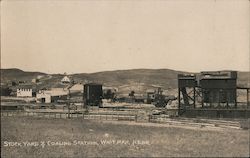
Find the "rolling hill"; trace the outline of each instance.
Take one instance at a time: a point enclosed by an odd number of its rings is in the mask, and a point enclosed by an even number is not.
[[[164,89],[177,89],[177,74],[182,73],[190,73],[188,72],[184,72],[167,69],[132,69],[130,70],[124,70],[108,71],[93,73],[71,74],[75,81],[84,83],[87,82],[96,82],[104,84],[105,86],[109,86],[120,87],[128,91],[134,89],[139,89],[142,91],[155,87],[161,87]],[[49,74],[38,72],[29,72],[23,71],[19,69],[1,69],[1,82],[6,83],[6,82],[23,80],[29,83],[32,79],[37,77],[38,75],[42,76],[41,81],[40,87],[50,87],[57,84],[62,78],[64,74]],[[250,76],[250,72],[238,72],[238,85],[246,85],[249,81]]]
[[[33,79],[31,78],[35,78],[39,75],[46,75],[45,73],[37,72],[28,72],[18,69],[15,68],[11,69],[1,69],[1,81],[3,82],[15,80],[18,81],[16,80],[21,80],[28,81]]]
[[[108,71],[89,74],[88,75],[84,74],[73,75],[75,79],[76,78],[82,79],[85,78],[90,81],[104,83],[105,85],[112,86],[133,85],[139,85],[137,84],[146,85],[152,85],[161,86],[167,88],[173,88],[177,86],[177,74],[180,73],[185,73],[183,72],[166,69],[159,69],[155,70],[151,69],[134,69],[132,70],[126,70]]]

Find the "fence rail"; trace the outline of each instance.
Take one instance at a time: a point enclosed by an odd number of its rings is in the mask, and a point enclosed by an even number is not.
[[[87,113],[70,113],[48,112],[36,112],[18,111],[1,111],[1,117],[5,117],[20,116],[30,117],[41,118],[80,118],[87,119],[92,120],[90,119],[104,120],[114,120],[133,121],[137,121],[137,115],[116,114],[105,114],[91,113],[85,114]]]
[[[122,114],[111,114],[89,113],[73,113],[53,112],[38,112],[18,111],[1,111],[1,117],[13,117],[15,116],[20,117],[24,117],[45,118],[63,119],[70,118],[80,118],[88,120],[99,120],[118,121],[130,121],[141,122],[143,118],[140,118],[140,115]],[[167,116],[163,117],[160,115],[147,115],[147,116],[144,121],[148,122],[157,123],[162,123],[172,125],[187,125],[199,127],[224,127],[237,128],[237,129],[241,127],[241,123],[238,121],[217,120],[207,119],[202,119],[198,118],[194,119],[188,118],[189,119],[181,118],[170,118]],[[247,128],[249,128],[249,125],[247,125]]]
[[[183,124],[200,127],[205,127],[203,126],[212,127],[225,127],[236,128],[240,128],[241,126],[240,122],[238,121],[229,121],[221,120],[203,119],[198,119],[200,118],[194,119],[189,118],[187,119],[181,118],[177,119],[165,117],[160,117],[156,115],[150,115],[149,118],[149,122],[156,123],[161,123],[168,124],[183,125]]]

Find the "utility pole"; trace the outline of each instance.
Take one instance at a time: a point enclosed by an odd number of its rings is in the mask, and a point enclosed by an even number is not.
[[[68,94],[67,101],[68,99],[67,103],[68,105],[67,104],[68,108],[68,118],[70,118],[70,97],[71,99],[70,92],[70,87],[68,90]]]

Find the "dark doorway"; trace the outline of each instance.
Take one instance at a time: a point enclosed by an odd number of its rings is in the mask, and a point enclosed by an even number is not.
[[[41,99],[42,103],[45,103],[45,98],[43,98]]]

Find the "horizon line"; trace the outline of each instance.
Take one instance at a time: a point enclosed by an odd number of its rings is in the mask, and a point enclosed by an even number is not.
[[[204,70],[196,72],[180,70],[178,70],[167,68],[139,68],[123,69],[107,70],[92,72],[79,72],[71,73],[64,72],[62,73],[58,72],[58,73],[57,72],[53,73],[46,72],[33,70],[27,70],[15,67],[7,68],[2,68],[1,66],[0,70],[15,69],[20,70],[26,72],[42,73],[50,75],[54,74],[61,74],[63,75],[65,73],[68,75],[85,74],[90,74],[106,72],[118,71],[122,71],[139,70],[165,70],[176,71],[188,73],[198,73],[204,71],[229,71],[246,72],[250,72],[250,70],[247,71],[243,70],[232,70],[234,69],[229,70],[225,69],[211,70]]]

